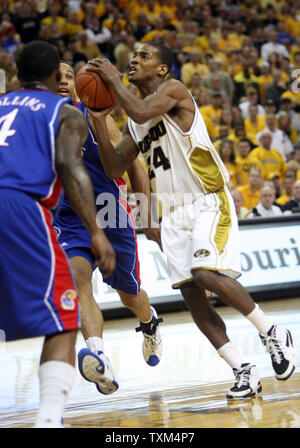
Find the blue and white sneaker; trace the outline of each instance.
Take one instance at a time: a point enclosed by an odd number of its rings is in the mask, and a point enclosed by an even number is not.
[[[150,366],[156,366],[160,361],[162,355],[163,347],[159,328],[159,324],[164,320],[162,318],[158,318],[156,311],[152,306],[151,308],[153,317],[150,323],[146,324],[140,322],[140,326],[136,328],[136,331],[142,331],[144,338],[142,348],[143,356],[146,362]]]
[[[233,369],[233,372],[236,378],[236,381],[233,387],[228,391],[227,395],[227,399],[242,399],[249,398],[255,395],[260,395],[262,391],[262,387],[258,372],[256,366],[246,363],[241,365],[239,369]]]
[[[119,386],[116,380],[109,360],[101,350],[97,354],[86,348],[79,350],[78,357],[78,362],[79,370],[84,379],[90,382],[94,382],[98,391],[105,395],[109,395],[118,390]]]

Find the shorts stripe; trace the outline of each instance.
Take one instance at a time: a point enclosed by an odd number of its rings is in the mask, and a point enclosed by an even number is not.
[[[52,195],[45,199],[40,200],[42,204],[46,207],[50,209],[54,208],[58,205],[63,187],[60,179],[56,173],[56,178],[53,184],[53,189],[51,194]]]
[[[231,218],[231,212],[226,190],[215,192],[219,199],[219,208],[220,214],[216,229],[215,238],[214,238],[219,254],[222,254],[225,247],[228,241],[230,228],[232,223]]]
[[[68,260],[63,250],[57,240],[57,235],[55,230],[52,226],[52,214],[46,209],[37,204],[39,208],[46,231],[51,253],[51,273],[47,290],[44,299],[44,301],[50,312],[57,326],[60,331],[71,329],[78,328],[78,307],[77,296],[70,269]],[[62,298],[68,291],[72,296],[72,298],[69,302],[71,306],[70,308],[63,309],[62,302]]]
[[[55,266],[55,259],[54,250],[50,233],[49,224],[51,218],[50,214],[46,209],[42,208],[40,204],[36,202],[36,204],[40,212],[41,216],[47,235],[47,237],[51,254],[51,268],[48,286],[43,300],[50,312],[56,324],[59,331],[64,330],[58,318],[54,309],[49,301],[49,297],[51,292],[53,282]]]

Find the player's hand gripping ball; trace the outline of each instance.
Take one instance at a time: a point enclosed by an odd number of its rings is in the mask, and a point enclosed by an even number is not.
[[[117,100],[115,94],[112,89],[109,83],[105,82],[97,73],[90,71],[86,71],[90,65],[86,64],[81,67],[76,76],[75,81],[75,88],[77,94],[84,106],[93,110],[101,110],[106,109],[112,107],[116,104]]]

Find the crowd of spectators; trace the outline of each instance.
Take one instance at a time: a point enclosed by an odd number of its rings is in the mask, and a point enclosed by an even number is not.
[[[16,57],[23,44],[36,39],[47,41],[57,47],[62,59],[73,65],[75,72],[92,57],[103,56],[109,58],[124,75],[124,81],[129,88],[135,90],[128,81],[127,72],[128,64],[138,43],[153,40],[172,48],[174,55],[174,63],[169,76],[181,80],[190,91],[205,120],[209,134],[230,174],[230,187],[239,218],[262,216],[274,216],[300,211],[300,0],[91,0],[87,1],[69,0],[27,0],[20,1],[0,0],[0,67],[6,76],[6,91],[18,88]],[[120,129],[126,120],[126,114],[118,105],[112,113]]]

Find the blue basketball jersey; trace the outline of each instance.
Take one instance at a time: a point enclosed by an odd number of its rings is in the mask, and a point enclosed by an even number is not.
[[[83,155],[83,162],[86,167],[92,182],[94,191],[95,200],[97,205],[103,205],[102,202],[111,195],[117,201],[112,201],[112,207],[116,210],[118,209],[117,202],[120,196],[122,196],[124,189],[126,189],[126,181],[121,177],[113,181],[107,177],[99,156],[97,141],[90,124],[87,138],[82,147]],[[68,200],[64,197],[60,211],[63,213],[71,213],[72,208]],[[74,105],[85,114],[88,119],[88,111],[81,102],[75,102]],[[103,199],[99,198],[99,195],[103,195]]]
[[[79,328],[79,310],[76,290],[66,255],[58,242],[57,235],[52,225],[54,208],[56,209],[61,196],[62,186],[55,168],[55,140],[58,127],[58,119],[61,108],[69,100],[47,91],[25,90],[12,92],[0,98],[0,220],[1,224],[0,239],[0,328],[4,330],[7,340],[41,336]]]
[[[22,90],[9,93],[0,98],[0,188],[10,189],[23,192],[35,198],[49,209],[55,209],[58,205],[62,190],[62,186],[55,167],[55,138],[58,127],[58,119],[61,108],[66,102],[70,102],[68,98],[63,98],[49,91],[35,90]]]

